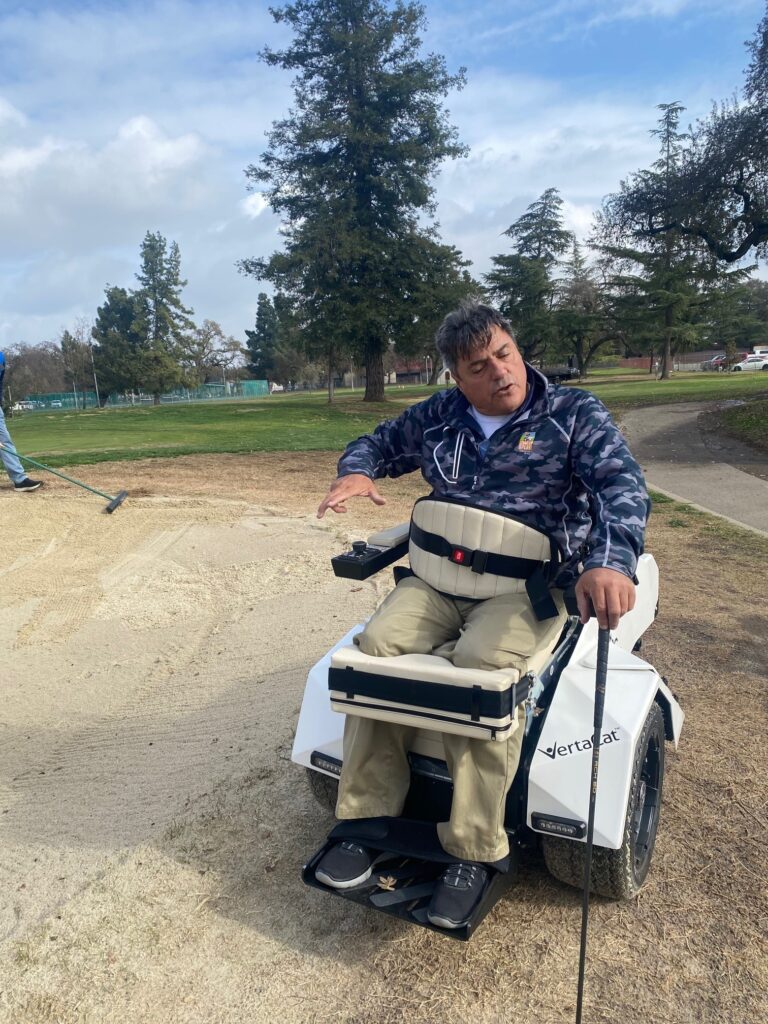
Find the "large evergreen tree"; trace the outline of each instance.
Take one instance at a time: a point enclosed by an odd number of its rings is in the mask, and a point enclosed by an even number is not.
[[[415,357],[426,367],[431,365],[430,383],[435,383],[442,364],[435,342],[435,333],[446,313],[456,308],[463,299],[482,290],[466,269],[470,264],[455,247],[442,244],[421,234],[414,241],[410,253],[420,261],[411,282],[411,290],[407,298],[411,318],[398,332],[394,347],[396,356]]]
[[[562,207],[562,199],[557,188],[547,188],[503,234],[511,238],[519,256],[538,261],[551,271],[572,243],[572,234],[563,226]]]
[[[595,271],[589,266],[578,242],[573,238],[570,258],[564,263],[563,276],[558,287],[558,298],[554,318],[559,343],[557,354],[575,359],[580,376],[584,376],[599,349],[613,339],[610,321],[606,314],[604,294],[597,281]]]
[[[187,282],[181,278],[181,259],[178,245],[174,240],[169,247],[166,239],[159,232],[153,233],[148,231],[141,245],[141,266],[136,276],[140,287],[135,293],[137,306],[136,331],[146,339],[150,349],[161,350],[173,354],[184,340],[184,336],[195,327],[191,317],[193,311],[182,304],[181,293]]]
[[[503,233],[514,241],[515,251],[511,254],[501,254],[491,258],[495,268],[485,276],[486,285],[501,311],[510,321],[518,344],[525,358],[530,360],[542,357],[546,347],[554,338],[553,310],[556,296],[555,266],[572,241],[572,235],[564,228],[561,211],[562,200],[557,189],[549,188]]]
[[[396,0],[298,0],[272,12],[277,21],[289,24],[295,36],[286,50],[263,52],[267,63],[295,71],[295,107],[289,117],[274,124],[269,136],[270,150],[245,171],[252,186],[264,189],[272,209],[284,218],[285,249],[268,260],[243,260],[241,270],[272,282],[292,298],[303,333],[315,350],[322,345],[327,362],[334,363],[334,348],[351,349],[366,367],[366,401],[383,399],[383,353],[404,324],[414,319],[407,297],[413,293],[419,262],[413,251],[421,214],[432,212],[432,176],[442,160],[464,153],[440,103],[450,89],[463,85],[463,71],[450,76],[440,55],[422,55],[419,34],[425,23],[422,5]]]
[[[134,294],[136,313],[133,329],[143,340],[143,386],[152,393],[157,404],[162,393],[181,384],[184,379],[182,359],[194,326],[191,316],[193,311],[182,304],[181,293],[187,282],[181,278],[179,247],[175,241],[168,247],[167,240],[158,232],[154,233],[147,231],[141,246],[141,267],[136,276],[140,286]]]
[[[748,351],[756,344],[764,343],[768,337],[768,282],[753,279],[744,281],[747,271],[736,271],[715,282],[705,295],[706,301],[703,311],[704,322],[702,335],[708,345],[724,349],[726,355],[731,359],[739,352]]]
[[[100,388],[104,395],[114,391],[138,391],[143,382],[143,357],[145,349],[144,339],[135,328],[138,312],[134,294],[121,287],[107,285],[104,303],[99,307],[92,331],[92,337],[95,343],[94,360]]]
[[[666,380],[671,374],[673,353],[690,346],[697,340],[700,323],[700,288],[716,274],[714,263],[699,240],[678,230],[651,235],[626,220],[624,213],[633,185],[623,182],[618,194],[608,197],[604,205],[602,225],[606,251],[627,268],[616,282],[634,306],[637,295],[642,295],[650,323],[646,324],[646,333],[655,338],[662,355],[661,377]],[[668,211],[674,207],[677,171],[685,158],[685,146],[688,136],[679,131],[680,114],[684,109],[680,103],[659,104],[661,112],[657,128],[653,130],[660,143],[659,156],[650,169],[638,173],[634,179],[642,178],[662,202],[665,196]]]
[[[266,293],[262,292],[258,295],[254,329],[245,331],[247,340],[246,344],[248,359],[247,368],[254,379],[269,380],[274,377],[274,354],[277,343],[278,325],[278,317],[274,305]]]

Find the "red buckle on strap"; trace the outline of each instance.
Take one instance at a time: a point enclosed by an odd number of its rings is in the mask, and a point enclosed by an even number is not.
[[[454,547],[449,557],[449,561],[456,564],[463,565],[471,565],[473,552],[469,549],[461,547]]]

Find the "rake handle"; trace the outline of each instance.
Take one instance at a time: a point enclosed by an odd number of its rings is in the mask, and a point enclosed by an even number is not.
[[[112,496],[89,486],[41,463],[30,457],[23,455],[17,451],[11,446],[0,442],[0,448],[10,452],[23,461],[29,463],[42,470],[57,476],[77,486],[79,486],[101,497],[105,498],[109,501],[116,500]]]

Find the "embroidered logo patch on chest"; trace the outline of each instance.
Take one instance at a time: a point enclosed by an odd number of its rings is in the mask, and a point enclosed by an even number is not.
[[[521,436],[517,446],[518,451],[532,452],[535,436],[535,432],[524,432]]]

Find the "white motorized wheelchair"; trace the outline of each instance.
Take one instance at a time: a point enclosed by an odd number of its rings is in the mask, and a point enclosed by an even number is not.
[[[537,652],[528,662],[526,671],[462,669],[439,657],[424,654],[375,659],[362,654],[352,641],[364,624],[356,625],[309,671],[291,759],[306,768],[312,790],[323,805],[334,808],[343,758],[342,741],[345,712],[420,726],[410,754],[411,786],[402,817],[340,822],[303,868],[303,879],[310,885],[428,928],[427,909],[436,881],[452,858],[438,844],[435,823],[449,818],[452,786],[443,753],[441,732],[457,732],[498,741],[508,735],[517,705],[525,704],[525,730],[520,765],[506,802],[505,826],[510,842],[510,857],[492,868],[481,900],[467,925],[447,933],[465,941],[513,879],[521,850],[539,847],[549,872],[560,881],[582,887],[589,798],[598,627],[594,618],[582,626],[572,601],[566,600],[569,616],[553,648]],[[658,568],[651,554],[643,554],[637,567],[637,602],[611,635],[596,803],[590,891],[615,899],[631,898],[648,875],[659,822],[665,762],[665,740],[678,744],[684,716],[675,696],[654,668],[638,656],[642,638],[658,611]],[[362,580],[402,557],[408,549],[409,523],[355,542],[351,551],[332,559],[336,575]],[[379,852],[374,872],[365,883],[350,889],[330,889],[315,878],[314,869],[333,844],[346,839]]]

